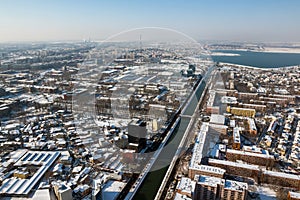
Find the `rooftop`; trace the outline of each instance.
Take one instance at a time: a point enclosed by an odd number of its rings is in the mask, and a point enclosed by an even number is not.
[[[289,191],[289,194],[291,198],[293,198],[300,199],[300,193],[299,192],[295,192]]]
[[[248,169],[255,170],[259,171],[260,169],[258,165],[253,165],[242,163],[234,162],[225,160],[213,159],[210,158],[208,162],[210,163],[214,163],[224,165],[231,166],[235,167]]]
[[[178,190],[179,190],[183,191],[187,193],[191,193],[191,195],[193,191],[194,193],[195,185],[196,183],[189,178],[183,177],[182,178],[178,184],[176,188]]]
[[[104,186],[102,189],[102,199],[106,199],[113,200],[117,199],[117,198],[119,194],[123,189],[125,187],[126,183],[118,181],[115,181],[109,180]]]
[[[0,194],[19,195],[28,195],[31,191],[33,187],[37,184],[42,177],[59,156],[60,154],[59,152],[33,151],[29,151],[19,159],[15,166],[32,165],[39,165],[40,167],[33,176],[29,179],[22,179],[13,177],[8,179],[4,180],[2,185],[0,188]]]
[[[205,165],[200,165],[195,169],[198,169],[200,171],[211,173],[223,175],[223,174],[227,171],[221,168],[217,167],[216,167]]]
[[[240,143],[240,136],[239,129],[240,128],[237,127],[233,128],[233,135],[234,143]],[[227,151],[230,150],[229,148]]]
[[[212,114],[210,119],[210,123],[222,125],[226,124],[225,123],[225,116],[223,115],[216,114]]]
[[[206,176],[203,175],[199,177],[198,182],[197,184],[206,185],[214,187],[217,187],[217,185],[224,184],[224,179],[218,178],[216,177]]]
[[[199,166],[201,162],[202,156],[202,152],[205,141],[207,130],[208,132],[209,124],[207,123],[203,123],[197,136],[195,144],[193,150],[193,154],[190,163],[190,168],[195,168],[199,167]]]
[[[230,180],[226,180],[225,183],[224,189],[234,190],[236,191],[240,191],[247,190],[248,188],[248,184],[243,182],[241,182]]]
[[[282,172],[278,172],[274,171],[265,170],[262,172],[266,175],[274,176],[278,177],[292,179],[300,181],[298,180],[300,180],[300,176],[298,175],[291,174]]]
[[[183,194],[176,193],[174,200],[193,200],[185,195],[181,195]]]
[[[227,149],[228,154],[229,153],[236,154],[242,154],[248,156],[257,157],[269,159],[274,159],[274,156],[272,155],[268,155],[270,154],[266,151],[262,151],[262,153],[257,153],[245,151],[231,149]]]

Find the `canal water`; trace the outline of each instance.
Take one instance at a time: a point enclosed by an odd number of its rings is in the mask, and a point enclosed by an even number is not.
[[[191,118],[189,117],[182,117],[178,124],[161,153],[159,155],[153,165],[150,171],[146,176],[144,180],[139,189],[135,195],[133,199],[136,200],[152,200],[154,199],[167,171],[170,164],[177,150],[183,136],[190,122]],[[206,84],[206,77],[200,84],[197,88],[197,90],[195,94],[192,98],[185,111],[183,114],[184,115],[192,116],[198,104],[200,98],[205,88]],[[212,68],[206,73],[210,75]]]

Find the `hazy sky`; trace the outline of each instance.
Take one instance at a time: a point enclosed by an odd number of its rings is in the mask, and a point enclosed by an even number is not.
[[[0,42],[13,41],[80,40],[89,38],[94,39],[103,39],[111,35],[127,29],[142,27],[162,27],[174,29],[185,33],[196,39],[223,40],[248,41],[300,42],[300,0],[294,0],[193,0],[150,0],[146,1],[138,0],[94,0],[0,0]]]

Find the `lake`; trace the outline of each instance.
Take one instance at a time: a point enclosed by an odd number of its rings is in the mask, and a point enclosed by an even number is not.
[[[300,65],[300,53],[281,53],[259,52],[245,51],[237,50],[214,50],[213,53],[222,53],[219,55],[213,55],[212,58],[215,62],[220,62],[237,64],[241,65],[252,66],[262,68],[275,68],[280,67],[291,66]],[[239,54],[237,55],[232,55],[234,54]],[[229,54],[227,55],[224,54]]]

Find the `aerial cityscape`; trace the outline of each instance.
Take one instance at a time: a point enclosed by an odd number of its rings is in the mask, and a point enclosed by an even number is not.
[[[226,1],[193,1],[189,3],[181,1],[168,2],[124,1],[61,1],[14,0],[0,2],[0,133],[0,199],[7,200],[235,200],[300,200],[300,34],[298,9],[300,5],[299,1]]]

